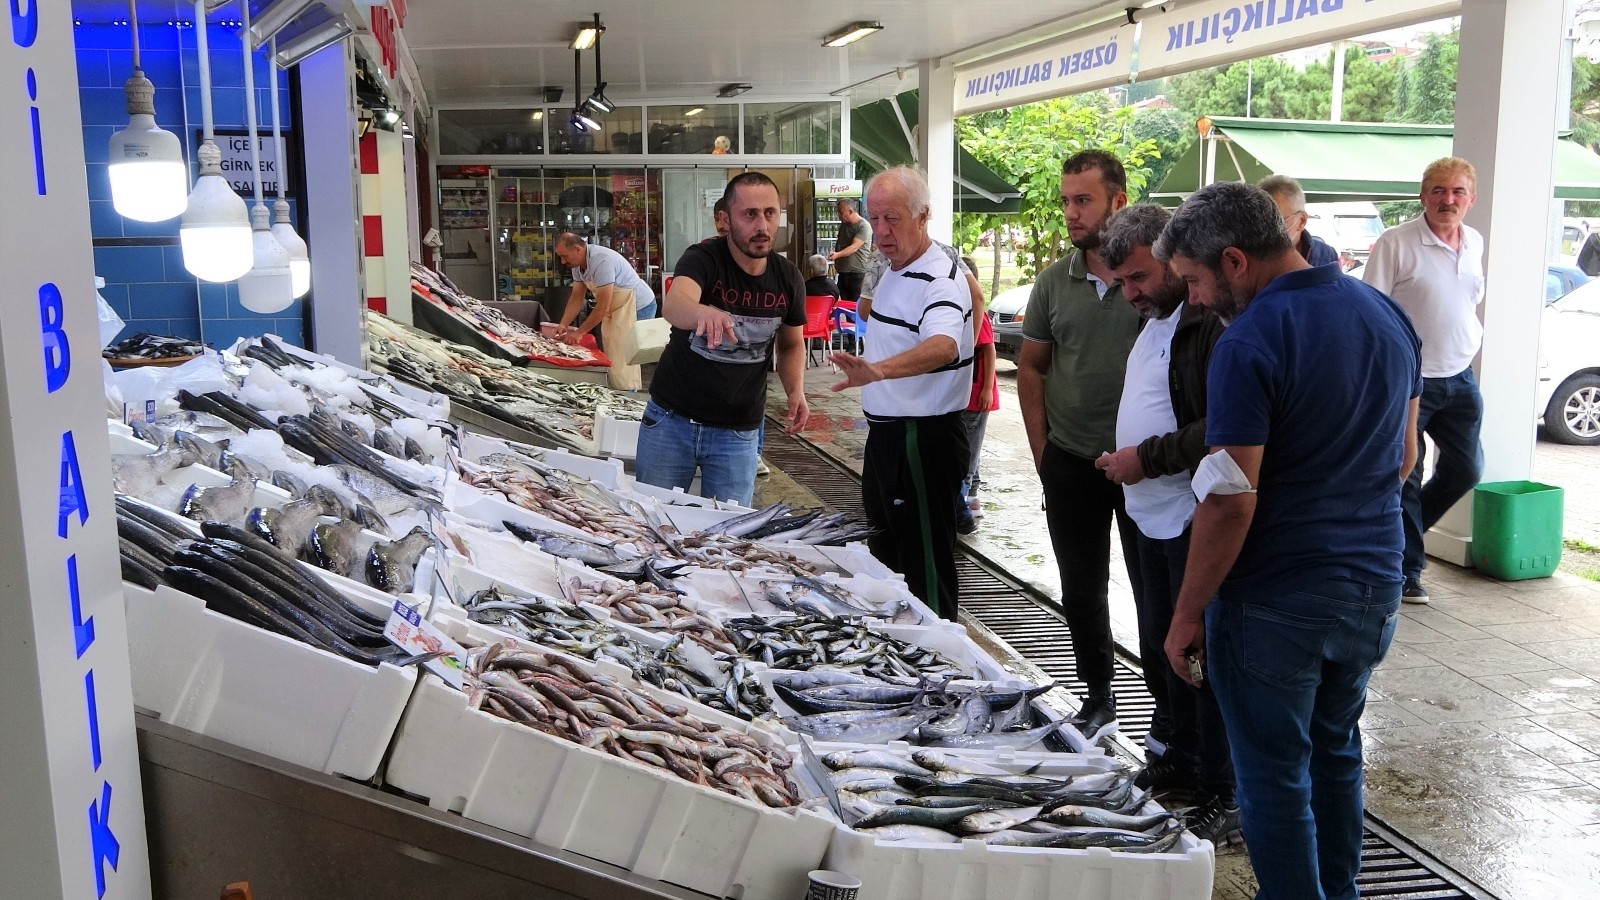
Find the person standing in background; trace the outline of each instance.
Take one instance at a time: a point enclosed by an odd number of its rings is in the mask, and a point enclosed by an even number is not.
[[[841,225],[835,241],[835,250],[826,257],[834,264],[841,299],[854,302],[859,301],[873,236],[872,228],[859,213],[859,200],[844,197],[837,202]]]
[[[1115,424],[1127,360],[1142,323],[1138,312],[1124,300],[1100,254],[1101,234],[1110,216],[1127,205],[1126,172],[1114,155],[1101,150],[1085,150],[1064,160],[1060,191],[1073,253],[1040,273],[1027,305],[1017,376],[1018,398],[1034,462],[1042,483],[1049,532],[1060,575],[1062,610],[1072,634],[1077,675],[1086,685],[1086,697],[1072,724],[1090,740],[1116,727],[1116,702],[1111,688],[1116,664],[1109,609],[1110,533],[1114,517],[1134,595],[1142,593],[1134,524],[1126,517],[1122,490],[1094,466],[1097,456],[1116,449]]]
[[[982,517],[980,494],[980,455],[990,411],[999,409],[999,393],[996,375],[996,352],[991,321],[983,312],[982,303],[974,306],[974,320],[978,325],[973,366],[974,372],[972,393],[967,408],[962,415],[969,443],[970,461],[957,506],[957,531],[961,534],[974,534],[978,528],[977,520]],[[960,258],[970,278],[975,278],[976,264],[969,255]]]
[[[563,232],[556,241],[555,251],[562,263],[572,268],[573,287],[559,324],[561,340],[569,344],[578,344],[584,334],[600,329],[605,352],[612,362],[608,375],[610,387],[619,390],[639,390],[642,386],[641,366],[626,363],[636,348],[634,325],[636,321],[655,317],[657,310],[655,294],[626,258],[610,248],[588,244],[574,232]],[[582,309],[586,293],[594,293],[594,310],[576,327],[572,326]]]
[[[795,265],[772,251],[782,205],[778,189],[767,175],[748,171],[731,180],[725,190],[729,235],[689,245],[677,265],[662,313],[673,328],[650,388],[651,399],[642,415],[635,477],[654,486],[688,488],[699,471],[702,495],[751,505],[759,457],[769,372],[776,352],[778,375],[788,397],[786,432],[793,434],[805,426],[809,413],[803,382],[805,355],[801,333],[805,320],[803,276]]]
[[[1262,180],[1258,186],[1272,197],[1297,251],[1311,266],[1340,263],[1340,253],[1320,238],[1310,232],[1307,227],[1309,219],[1304,191],[1298,181],[1285,175],[1272,175]]]
[[[1426,563],[1424,536],[1478,481],[1483,462],[1479,437],[1484,407],[1471,363],[1481,347],[1483,328],[1476,311],[1484,296],[1483,237],[1463,220],[1475,201],[1476,169],[1464,159],[1449,157],[1433,161],[1423,172],[1421,194],[1423,216],[1384,232],[1373,247],[1362,280],[1390,296],[1408,315],[1422,341],[1423,390],[1417,428],[1433,440],[1436,456],[1432,474],[1425,484],[1420,463],[1410,474],[1402,496],[1405,528],[1405,580],[1401,598],[1407,603],[1426,604],[1430,598],[1420,579]]]

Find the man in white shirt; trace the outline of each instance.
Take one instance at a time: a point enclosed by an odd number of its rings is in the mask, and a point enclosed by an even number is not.
[[[867,188],[869,220],[879,251],[891,264],[878,287],[871,308],[871,334],[862,357],[838,352],[830,357],[846,376],[833,390],[862,386],[862,408],[870,423],[862,477],[864,512],[875,531],[868,543],[872,553],[906,578],[908,588],[945,618],[955,621],[958,601],[954,554],[957,495],[971,456],[962,414],[970,399],[974,345],[971,301],[959,263],[953,263],[928,237],[929,189],[925,178],[913,168],[895,166],[873,177]]]
[[[1110,219],[1101,238],[1100,253],[1124,296],[1145,321],[1128,359],[1116,425],[1117,451],[1103,454],[1094,464],[1125,492],[1125,511],[1137,527],[1136,544],[1143,589],[1135,598],[1144,678],[1157,707],[1150,735],[1160,734],[1165,746],[1150,745],[1150,762],[1135,780],[1136,786],[1163,796],[1182,791],[1194,800],[1189,828],[1218,847],[1238,836],[1240,820],[1225,729],[1217,701],[1209,686],[1191,687],[1160,661],[1189,554],[1190,526],[1198,503],[1191,487],[1192,472],[1206,456],[1206,373],[1213,347],[1225,328],[1218,316],[1200,305],[1186,305],[1188,286],[1151,252],[1172,214],[1154,203],[1127,206]]]
[[[1426,562],[1422,537],[1454,504],[1477,484],[1483,462],[1479,439],[1483,411],[1481,395],[1471,365],[1481,346],[1482,326],[1476,311],[1484,293],[1483,238],[1463,220],[1475,201],[1476,169],[1464,159],[1449,157],[1432,162],[1423,173],[1421,195],[1424,216],[1386,231],[1375,244],[1363,275],[1364,281],[1389,295],[1408,314],[1421,340],[1423,386],[1418,420],[1419,444],[1423,433],[1432,439],[1437,453],[1432,475],[1424,484],[1421,463],[1414,467],[1401,495],[1405,537],[1402,600],[1423,605],[1430,599],[1419,578]]]
[[[656,298],[652,290],[623,255],[607,247],[588,244],[576,233],[566,232],[557,239],[555,251],[564,264],[572,268],[573,289],[560,321],[562,340],[575,345],[583,336],[599,327],[605,351],[612,360],[609,376],[610,387],[621,390],[638,390],[642,385],[641,366],[626,363],[635,350],[634,321],[655,317],[657,309]],[[586,293],[595,295],[594,310],[578,326],[572,327],[582,308]]]

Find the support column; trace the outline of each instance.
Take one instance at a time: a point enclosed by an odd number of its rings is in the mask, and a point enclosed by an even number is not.
[[[1483,481],[1523,480],[1531,475],[1535,437],[1533,424],[1543,292],[1547,234],[1538,224],[1546,221],[1553,188],[1559,73],[1564,26],[1562,0],[1463,0],[1460,57],[1471,62],[1458,75],[1454,153],[1472,162],[1477,170],[1477,202],[1467,221],[1486,236],[1486,295],[1480,311],[1485,333],[1478,369],[1485,410],[1481,436],[1485,462]],[[1428,553],[1458,564],[1467,564],[1471,548],[1470,494],[1427,535]]]
[[[98,334],[83,134],[71,8],[67,3],[14,3],[0,33],[0,254],[0,490],[0,877],[5,897],[149,900],[151,890],[123,596],[121,586]]]
[[[929,233],[935,240],[953,243],[954,178],[955,174],[954,93],[955,89],[954,66],[938,60],[924,60],[919,66],[920,85],[917,139],[918,158],[922,163],[930,185],[930,210]]]
[[[299,64],[307,202],[307,238],[313,261],[310,297],[310,348],[359,367],[363,361],[362,322],[361,318],[363,275],[358,199],[357,130],[353,61],[348,41],[320,51]]]

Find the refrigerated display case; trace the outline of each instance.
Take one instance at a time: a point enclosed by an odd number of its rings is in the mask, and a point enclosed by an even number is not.
[[[838,200],[846,198],[861,200],[863,192],[862,181],[850,179],[816,179],[801,183],[800,209],[804,220],[802,224],[802,256],[820,254],[825,256],[833,251],[841,223],[838,211]]]
[[[560,179],[537,176],[498,175],[495,179],[495,228],[494,267],[496,275],[496,296],[501,299],[538,300],[542,298],[544,288],[563,283],[564,275],[554,251],[555,241],[561,231],[559,217]]]
[[[445,273],[462,288],[475,296],[493,296],[491,223],[490,178],[441,178],[439,182],[439,229],[443,244],[441,258]]]

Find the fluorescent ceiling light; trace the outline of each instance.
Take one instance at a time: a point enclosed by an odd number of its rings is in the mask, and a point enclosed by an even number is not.
[[[850,24],[826,36],[822,44],[825,47],[842,47],[864,38],[883,29],[882,23],[875,21],[858,21]]]
[[[730,98],[739,95],[752,89],[752,85],[745,83],[729,83],[721,87],[718,92],[718,96],[724,98]]]
[[[695,107],[685,112],[685,117],[692,117],[704,112],[704,107]]]
[[[569,45],[572,50],[587,50],[595,44],[600,34],[604,30],[604,26],[599,24],[597,15],[597,22],[581,26]]]

